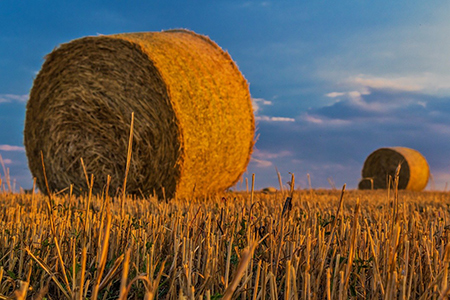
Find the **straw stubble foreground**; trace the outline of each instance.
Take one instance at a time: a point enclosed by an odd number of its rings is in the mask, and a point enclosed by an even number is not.
[[[337,191],[302,191],[293,193],[291,208],[282,213],[287,193],[266,194],[256,193],[223,194],[224,198],[160,201],[156,199],[128,199],[123,217],[120,202],[113,198],[57,196],[52,199],[53,206],[47,206],[49,198],[39,194],[28,195],[0,193],[0,299],[153,299],[312,299],[446,299],[450,291],[449,276],[450,248],[449,239],[450,217],[448,193],[399,191],[395,194],[379,191],[349,191],[341,194]]]
[[[87,189],[86,174],[95,174],[93,193],[100,193],[106,184],[107,174],[111,176],[111,191],[115,192],[120,189],[124,179],[132,111],[135,116],[131,163],[127,182],[127,192],[142,195],[153,194],[184,197],[210,193],[226,189],[236,183],[248,164],[253,145],[254,129],[254,120],[248,84],[228,54],[208,38],[185,30],[173,30],[161,32],[134,33],[82,38],[60,46],[46,57],[45,63],[34,82],[27,108],[24,136],[30,169],[40,189],[46,191],[41,155],[42,150],[50,191],[58,191],[74,185],[74,192],[78,194]],[[80,160],[84,161],[86,173]]]

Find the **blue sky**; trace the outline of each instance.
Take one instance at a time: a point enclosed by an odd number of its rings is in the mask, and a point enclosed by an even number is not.
[[[185,28],[208,36],[230,53],[249,83],[254,103],[259,138],[245,177],[256,173],[256,187],[277,186],[276,166],[286,183],[289,178],[289,172],[293,172],[300,187],[306,188],[308,173],[314,188],[329,188],[328,177],[339,187],[346,183],[349,188],[356,188],[365,158],[378,147],[401,146],[414,148],[423,154],[429,162],[433,180],[427,189],[444,189],[450,180],[450,21],[450,3],[436,0],[432,5],[424,1],[218,1],[31,1],[0,0],[0,154],[18,186],[29,188],[32,182],[23,147],[23,128],[27,96],[46,55],[61,43],[89,35]]]

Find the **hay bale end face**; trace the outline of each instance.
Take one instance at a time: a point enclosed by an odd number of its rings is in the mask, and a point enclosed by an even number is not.
[[[248,84],[228,54],[208,38],[186,30],[172,30],[160,32],[134,33],[80,38],[60,46],[47,56],[42,68],[34,82],[27,108],[24,135],[24,142],[31,172],[37,179],[38,186],[42,191],[46,191],[40,154],[42,150],[50,191],[62,190],[73,184],[75,192],[87,189],[86,177],[80,159],[84,160],[87,174],[95,174],[93,193],[101,193],[105,186],[107,175],[111,176],[110,190],[114,192],[122,187],[125,174],[127,150],[132,111],[135,115],[132,158],[127,183],[127,192],[145,196],[155,192],[159,195],[186,197],[208,194],[223,190],[236,183],[246,168],[252,151],[255,126]]]
[[[393,180],[398,165],[401,164],[398,188],[416,191],[421,191],[426,187],[429,177],[429,167],[425,158],[417,151],[409,148],[401,147],[394,147],[390,148],[382,148],[375,151],[369,155],[364,163],[362,171],[362,179],[359,184],[359,189],[386,189],[388,186],[388,179],[390,175]]]

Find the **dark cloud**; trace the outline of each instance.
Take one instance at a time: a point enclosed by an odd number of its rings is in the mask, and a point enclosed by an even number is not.
[[[370,93],[360,95],[356,102],[354,97],[344,96],[335,103],[328,106],[309,110],[305,113],[301,113],[294,124],[259,123],[259,140],[256,146],[260,152],[273,154],[266,159],[284,173],[292,172],[301,177],[300,181],[305,185],[306,173],[310,174],[313,187],[330,188],[328,178],[332,177],[338,186],[347,183],[349,188],[356,188],[364,160],[373,151],[381,147],[401,146],[413,148],[422,153],[428,161],[437,188],[444,188],[450,168],[450,117],[450,98],[432,96],[415,92],[407,92],[372,89]],[[263,168],[256,164],[251,164],[248,172],[268,172],[267,180],[261,179],[261,186],[277,184],[274,168]],[[275,156],[282,151],[291,155],[279,157]]]

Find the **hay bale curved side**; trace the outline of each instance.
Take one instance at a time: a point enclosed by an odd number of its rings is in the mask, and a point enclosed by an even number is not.
[[[362,171],[362,179],[358,185],[359,189],[386,189],[388,186],[388,179],[390,175],[394,179],[396,169],[400,162],[401,166],[399,177],[399,189],[404,189],[416,191],[421,191],[426,187],[429,177],[429,167],[425,158],[417,151],[413,149],[402,147],[392,147],[388,148],[381,148],[371,153],[365,161]]]
[[[27,155],[31,172],[36,177],[39,188],[45,191],[40,155],[43,151],[50,189],[54,191],[63,189],[74,183],[75,192],[88,188],[80,159],[84,159],[87,174],[95,174],[94,193],[100,193],[106,184],[106,175],[112,175],[111,190],[120,189],[124,178],[131,111],[135,113],[133,152],[127,186],[127,192],[148,195],[155,191],[161,196],[164,188],[166,196],[172,197],[176,194],[181,197],[213,193],[227,188],[235,183],[245,170],[251,155],[255,127],[248,84],[228,54],[208,38],[185,30],[126,34],[82,38],[62,45],[47,56],[44,64],[34,82],[27,108],[24,136]]]

